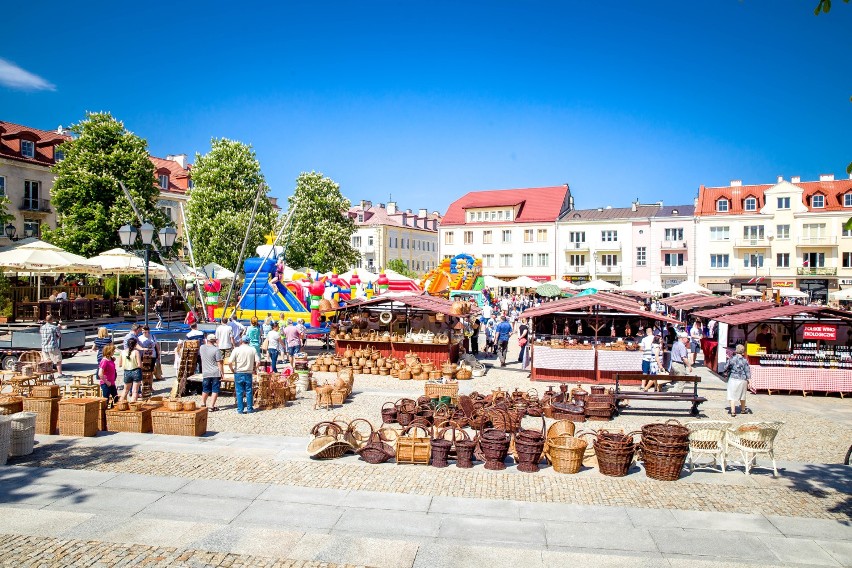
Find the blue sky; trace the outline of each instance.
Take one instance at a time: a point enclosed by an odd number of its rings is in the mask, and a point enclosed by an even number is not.
[[[207,152],[211,137],[227,137],[253,144],[273,195],[286,199],[300,171],[320,171],[338,182],[350,200],[388,201],[390,194],[402,207],[440,209],[469,190],[570,184],[578,207],[625,206],[638,197],[642,202],[691,203],[700,184],[768,183],[780,175],[815,179],[823,172],[841,176],[852,157],[851,5],[836,0],[830,15],[812,16],[816,0],[735,0],[619,2],[410,0],[344,1],[163,3],[83,2],[12,3],[5,6],[0,68],[0,119],[47,129],[79,121],[86,111],[109,111],[147,141],[152,154]]]

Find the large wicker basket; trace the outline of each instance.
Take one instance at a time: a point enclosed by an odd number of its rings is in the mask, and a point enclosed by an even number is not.
[[[548,439],[545,450],[548,460],[552,463],[554,471],[559,473],[576,474],[582,466],[585,451],[588,444],[586,441],[580,438],[567,435],[560,435]]]
[[[41,385],[32,386],[31,392],[31,396],[37,398],[55,398],[60,396],[60,386],[53,384],[45,384]]]
[[[164,410],[153,410],[151,414],[152,418],[152,428],[154,433],[161,434],[191,436],[199,437],[205,434],[207,430],[208,409],[205,407],[190,411],[175,412]]]
[[[23,411],[32,412],[37,413],[35,433],[43,435],[52,435],[56,433],[59,413],[59,398],[37,399],[28,396],[23,402]]]
[[[396,453],[396,462],[399,464],[411,464],[428,465],[431,457],[431,439],[428,431],[422,426],[414,424],[406,428],[397,440]]]
[[[10,452],[12,429],[12,420],[10,416],[3,415],[5,416],[0,416],[0,465],[5,465],[9,456]]]
[[[152,409],[143,407],[140,411],[132,411],[106,410],[107,430],[117,432],[151,433],[153,429],[152,420]]]
[[[73,398],[61,400],[59,404],[59,412],[58,427],[61,435],[90,437],[95,436],[99,429],[101,414],[101,403],[99,398]]]
[[[0,398],[0,415],[9,415],[19,413],[23,411],[23,397],[3,395]]]
[[[12,429],[9,456],[23,456],[33,453],[35,429],[37,415],[32,412],[21,412],[9,416],[12,420],[11,425]]]

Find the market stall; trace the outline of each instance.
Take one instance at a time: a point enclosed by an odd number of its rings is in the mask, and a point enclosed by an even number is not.
[[[710,309],[701,310],[693,312],[692,316],[703,323],[713,322],[713,336],[709,337],[705,337],[701,339],[701,348],[704,358],[704,365],[711,370],[716,372],[718,368],[718,345],[716,324],[715,319],[721,316],[730,315],[766,308],[776,307],[773,302],[762,302],[758,301],[741,303]]]
[[[750,389],[758,391],[800,391],[804,394],[818,392],[847,394],[852,392],[852,314],[845,311],[819,306],[788,305],[768,308],[761,307],[745,312],[720,316],[715,319],[719,324],[719,344],[731,349],[738,343],[744,343],[751,368]],[[729,352],[719,348],[716,359],[717,364],[725,360]]]
[[[641,372],[642,353],[639,344],[641,330],[656,322],[679,324],[678,320],[646,310],[642,303],[608,292],[599,293],[550,302],[525,311],[524,315],[531,318],[531,327],[535,337],[530,353],[532,380],[614,383],[616,374]]]
[[[409,354],[417,355],[420,361],[428,361],[435,365],[458,362],[464,335],[463,319],[478,315],[479,309],[474,303],[454,302],[438,297],[390,292],[371,299],[349,301],[338,313],[337,320],[330,325],[334,333],[336,355],[341,356],[348,350],[365,350],[378,351],[382,356],[402,359]],[[458,313],[460,303],[465,303],[469,312],[463,316]]]

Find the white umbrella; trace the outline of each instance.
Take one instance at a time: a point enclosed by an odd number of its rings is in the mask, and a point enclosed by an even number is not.
[[[503,287],[507,286],[507,282],[495,277],[490,275],[485,275],[483,279],[484,286],[488,288],[496,288]]]
[[[650,294],[663,292],[665,290],[659,285],[654,283],[649,280],[643,279],[644,280],[639,280],[628,285],[621,286],[620,290],[626,291],[630,291]]]
[[[848,288],[830,293],[829,296],[832,300],[839,301],[848,301],[852,300],[852,288]]]
[[[140,275],[145,273],[145,264],[143,259],[135,254],[120,248],[116,248],[108,250],[88,260],[98,265],[104,273],[112,274],[116,274],[116,297],[119,297],[120,287],[120,274],[133,274]],[[149,275],[153,276],[162,277],[166,276],[167,272],[164,266],[151,260],[149,263]]]
[[[578,288],[577,286],[565,280],[559,279],[554,279],[545,283],[555,285],[564,291],[569,290],[577,290]]]
[[[180,260],[172,261],[166,263],[169,269],[176,279],[181,280],[190,280],[198,276],[197,272]]]
[[[805,298],[809,298],[809,295],[805,292],[791,287],[789,288],[780,288],[780,297]]]
[[[684,281],[677,285],[664,290],[665,292],[673,295],[683,293],[691,293],[712,294],[713,292],[707,288],[691,281]]]
[[[100,266],[79,255],[68,252],[54,245],[35,238],[27,238],[0,249],[0,268],[12,270],[16,272],[38,273],[37,296],[40,296],[40,281],[42,273],[74,272],[98,274],[102,272]]]
[[[396,271],[391,269],[385,269],[384,272],[386,276],[389,280],[398,281],[409,281],[414,282],[415,280]],[[360,272],[359,275],[360,278]]]
[[[619,289],[616,285],[606,281],[598,279],[596,279],[589,282],[583,284],[579,286],[579,289],[584,290],[588,289],[593,288],[600,291],[606,291]]]
[[[743,289],[734,296],[757,297],[762,297],[762,293],[754,289]]]
[[[235,275],[233,272],[218,264],[213,262],[211,262],[203,266],[199,271],[213,278],[221,280],[233,280]]]
[[[543,283],[534,280],[526,275],[524,275],[509,281],[503,284],[503,286],[521,288],[526,289],[535,288]]]

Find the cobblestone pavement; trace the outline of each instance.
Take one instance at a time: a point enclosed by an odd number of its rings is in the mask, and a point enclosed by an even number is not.
[[[323,562],[266,558],[258,555],[248,555],[167,547],[162,547],[32,536],[0,534],[0,567],[29,567],[59,566],[70,567],[83,566],[96,568],[128,565],[143,566],[150,568],[181,567],[194,568],[219,566],[232,568],[247,567],[282,568],[357,568],[350,564],[343,565]]]

